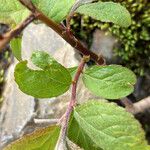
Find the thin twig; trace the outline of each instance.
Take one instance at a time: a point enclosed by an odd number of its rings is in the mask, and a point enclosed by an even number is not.
[[[15,37],[19,35],[32,21],[33,23],[33,20],[35,20],[37,16],[34,14],[32,14],[21,23],[17,26],[16,25],[15,29],[13,29],[3,35],[1,35],[0,42],[0,51]]]
[[[136,114],[141,113],[148,109],[150,109],[150,96],[148,97],[143,99],[138,102],[132,104],[134,105],[131,107],[126,107],[126,109],[127,111],[133,113],[131,114]]]
[[[75,107],[76,103],[76,96],[77,84],[80,76],[84,68],[85,64],[87,60],[88,57],[89,60],[89,56],[87,57],[85,57],[82,59],[80,64],[79,65],[73,81],[72,84],[71,100],[70,101],[67,109],[64,116],[63,115],[63,119],[61,119],[62,123],[61,122],[62,126],[59,140],[59,144],[57,145],[63,145],[65,142],[67,130],[70,117],[74,107]]]
[[[77,50],[79,50],[77,51],[83,55],[87,56],[91,56],[89,57],[100,65],[104,65],[105,63],[105,61],[102,55],[99,56],[92,52],[87,49],[80,41],[75,38],[73,34],[69,34],[68,36],[67,28],[65,28],[62,26],[53,21],[49,18],[46,16],[39,10],[34,6],[34,8],[32,5],[32,9],[30,8],[31,2],[29,6],[28,5],[25,1],[26,0],[19,0],[23,5],[33,12],[33,13],[38,14],[37,18],[43,22],[48,26],[51,28],[57,33],[68,43]]]
[[[78,8],[82,5],[93,2],[94,1],[96,0],[76,0],[76,1],[72,7],[68,16],[67,15],[66,23],[68,31],[70,31],[71,28],[70,23],[71,20],[75,13],[77,9]]]
[[[133,106],[133,104],[131,100],[126,97],[122,99],[121,98],[121,103],[127,108],[132,108]]]
[[[61,26],[57,24],[48,18],[44,15],[40,13],[40,16],[39,14],[38,19],[42,21],[50,27],[56,32],[66,41],[80,53],[83,55],[90,56],[90,58],[96,62],[100,65],[106,64],[105,63],[105,61],[103,57],[101,56],[96,55],[96,54],[90,51],[84,46],[83,45],[82,43],[73,36],[73,34],[69,34],[72,36],[69,36],[67,31]]]

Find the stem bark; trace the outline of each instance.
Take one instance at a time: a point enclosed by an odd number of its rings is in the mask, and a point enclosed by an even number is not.
[[[21,33],[29,24],[35,20],[37,16],[35,14],[31,14],[30,16],[17,26],[16,25],[15,29],[11,30],[3,35],[0,36],[0,51],[15,37]]]
[[[67,109],[62,119],[61,118],[62,124],[62,126],[59,140],[58,145],[62,145],[60,146],[64,145],[64,144],[66,140],[67,129],[68,127],[70,117],[75,105],[76,105],[76,98],[77,84],[80,76],[83,70],[87,59],[86,58],[88,57],[84,56],[79,65],[73,81],[72,84],[71,100],[70,101]]]

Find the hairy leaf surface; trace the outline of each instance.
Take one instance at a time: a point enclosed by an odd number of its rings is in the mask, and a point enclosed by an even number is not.
[[[108,150],[146,150],[147,148],[147,144],[145,138],[144,132],[141,127],[138,121],[136,121],[134,117],[129,113],[127,112],[122,108],[118,106],[113,103],[109,103],[100,101],[92,100],[80,106],[76,107],[72,115],[72,119],[70,120],[70,124],[68,134],[69,139],[71,140],[82,148],[86,149],[87,150],[101,150],[99,149]]]
[[[29,11],[17,0],[0,0],[0,23],[7,23],[11,25],[15,25],[19,23],[25,19],[29,14]]]
[[[94,66],[86,70],[83,75],[83,81],[86,87],[92,92],[96,95],[104,98],[111,99],[117,99],[122,98],[128,95],[133,92],[134,88],[134,86],[133,86],[136,82],[136,77],[134,73],[127,68],[117,65],[111,65],[107,66]]]
[[[41,129],[40,129],[31,134],[25,136],[9,145],[5,148],[3,149],[6,150],[54,150],[59,136],[60,131],[60,127],[56,126],[50,126],[52,127],[48,127]]]
[[[69,12],[75,1],[76,0],[32,0],[33,4],[34,4],[47,16],[56,22],[59,23],[65,19],[65,18]]]
[[[11,41],[10,43],[13,54],[17,59],[19,61],[21,61],[22,60],[21,55],[21,43],[22,39],[21,38],[17,38],[12,40]]]
[[[15,79],[21,90],[25,93],[29,95],[33,96],[37,98],[48,98],[57,96],[62,94],[68,90],[71,84],[71,76],[68,70],[56,61],[46,53],[42,51],[37,51],[33,53],[32,58],[32,62],[37,66],[41,68],[41,70],[33,70],[27,67],[27,61],[23,61],[17,64],[15,70]]]
[[[91,16],[91,17],[104,22],[112,22],[119,25],[123,27],[128,27],[131,23],[131,17],[129,13],[126,8],[125,8],[118,3],[110,2],[99,2],[95,3],[91,3],[80,6],[77,10],[77,12],[90,16]]]

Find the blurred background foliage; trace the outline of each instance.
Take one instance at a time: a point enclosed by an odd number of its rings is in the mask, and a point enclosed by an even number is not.
[[[90,46],[92,41],[92,33],[96,30],[94,29],[98,29],[106,31],[106,34],[110,34],[110,33],[117,38],[119,45],[118,47],[114,49],[114,54],[119,57],[121,58],[121,64],[131,69],[139,76],[143,76],[149,71],[150,63],[150,1],[148,0],[110,0],[115,2],[119,2],[128,9],[131,14],[132,18],[132,22],[131,26],[127,28],[123,28],[118,26],[111,23],[104,23],[93,19],[87,16],[85,16],[77,14],[75,15],[71,22],[72,29],[75,35],[79,38],[84,41]],[[110,1],[108,0],[100,0],[103,1]]]

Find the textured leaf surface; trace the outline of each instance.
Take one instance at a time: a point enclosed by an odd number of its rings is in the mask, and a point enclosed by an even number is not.
[[[13,54],[17,59],[19,61],[21,61],[22,60],[21,55],[21,43],[22,39],[20,38],[15,39],[11,40],[11,43],[10,43]]]
[[[60,131],[60,127],[56,126],[52,126],[50,127],[44,128],[36,131],[33,133],[29,135],[27,135],[21,138],[21,139],[14,142],[5,148],[4,150],[54,150],[59,136]]]
[[[84,4],[90,3],[96,0],[76,0],[70,12],[70,13],[74,13],[77,8]]]
[[[111,65],[109,66],[94,66],[86,70],[83,75],[83,81],[86,87],[92,92],[96,95],[104,98],[111,99],[117,99],[122,98],[128,95],[133,92],[134,88],[134,86],[133,86],[136,82],[136,77],[134,73],[128,69],[124,67],[117,65]]]
[[[131,114],[127,112],[122,108],[112,103],[110,103],[99,101],[94,101],[92,100],[80,106],[76,107],[73,113],[72,118],[70,121],[70,125],[68,133],[68,138],[81,147],[87,150],[101,150],[99,149],[108,150],[146,150],[147,148],[147,144],[145,140],[145,138],[144,131],[142,130],[140,125],[138,121],[134,119],[134,118]]]
[[[33,4],[35,4],[43,13],[56,22],[61,23],[59,22],[63,21],[69,12],[75,1],[76,0],[32,0]]]
[[[21,90],[25,93],[29,95],[31,95],[37,98],[48,98],[57,96],[62,94],[68,90],[71,84],[71,76],[68,70],[58,63],[51,57],[46,53],[42,51],[37,51],[33,53],[32,58],[33,63],[37,66],[41,68],[41,70],[31,70],[31,69],[27,67],[27,61],[23,61],[17,64],[15,70],[15,79]]]
[[[98,2],[96,3],[87,4],[80,6],[77,10],[77,12],[90,16],[98,20],[105,22],[112,22],[119,25],[123,27],[128,27],[131,23],[131,18],[129,13],[126,8],[125,8],[118,3],[108,2]]]
[[[13,25],[17,24],[22,21],[29,15],[29,12],[23,5],[22,6],[18,0],[0,0],[0,23],[7,23]]]

